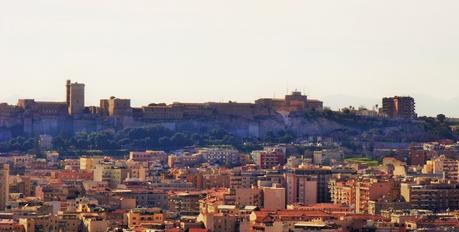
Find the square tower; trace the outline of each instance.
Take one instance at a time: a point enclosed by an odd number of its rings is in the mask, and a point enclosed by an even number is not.
[[[67,80],[66,88],[67,102],[69,115],[76,115],[81,114],[84,112],[85,106],[85,85],[81,83],[77,83],[77,82],[73,83],[72,84],[70,80]]]

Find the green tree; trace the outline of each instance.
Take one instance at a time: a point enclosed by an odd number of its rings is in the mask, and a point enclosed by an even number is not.
[[[439,114],[437,115],[437,119],[440,123],[444,123],[446,119],[446,116],[443,114]]]

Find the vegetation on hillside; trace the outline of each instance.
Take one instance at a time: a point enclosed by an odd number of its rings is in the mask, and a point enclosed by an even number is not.
[[[63,152],[82,150],[161,150],[170,151],[191,146],[230,145],[244,151],[250,151],[261,148],[261,144],[289,143],[303,139],[308,136],[306,131],[301,136],[291,131],[268,132],[263,138],[241,138],[231,134],[222,129],[216,129],[196,132],[189,130],[174,131],[160,126],[150,126],[152,127],[132,128],[115,131],[105,131],[67,135],[63,134],[53,137],[53,149]],[[350,112],[336,112],[329,110],[321,112],[312,111],[300,116],[312,123],[316,120],[323,119],[342,125],[340,129],[334,130],[330,133],[322,136],[333,138],[347,148],[353,151],[362,151],[363,143],[384,142],[418,142],[442,139],[457,139],[459,135],[451,131],[452,124],[443,114],[436,117],[421,117],[414,121],[402,120],[394,120],[386,118],[358,116]],[[38,139],[34,137],[17,137],[0,143],[0,152],[22,151],[21,152],[38,151]]]
[[[328,135],[340,141],[344,141],[349,142],[350,139],[358,138],[359,141],[365,142],[422,142],[443,139],[450,139],[454,140],[459,138],[459,134],[455,133],[451,130],[452,123],[447,120],[445,115],[441,114],[436,117],[420,117],[416,120],[393,119],[380,117],[371,117],[356,115],[349,111],[339,112],[328,110],[321,112],[309,112],[304,115],[306,120],[310,120],[325,119],[337,123],[343,127],[334,131]]]
[[[194,133],[187,131],[173,131],[160,126],[155,126],[151,127],[132,128],[120,130],[116,132],[110,131],[104,131],[88,133],[80,133],[73,135],[66,135],[62,134],[53,138],[53,148],[58,151],[65,152],[79,150],[119,150],[123,149],[132,150],[163,150],[168,151],[185,148],[191,146],[230,145],[235,147],[243,151],[248,151],[261,148],[257,145],[259,141],[254,141],[250,139],[242,139],[228,133],[223,130],[219,129],[198,133]],[[21,151],[25,152],[28,151],[36,150],[38,145],[36,137],[27,139],[20,137],[0,143],[0,152]],[[288,137],[282,136],[282,141],[290,142],[294,139],[286,140]]]

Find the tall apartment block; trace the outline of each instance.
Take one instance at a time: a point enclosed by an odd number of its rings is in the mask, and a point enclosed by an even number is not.
[[[9,193],[9,166],[6,164],[4,164],[0,170],[0,211],[6,210],[5,209],[6,205],[8,201]]]
[[[394,96],[396,97],[383,98],[383,107],[382,109],[384,114],[391,118],[413,119],[417,117],[417,115],[415,112],[415,102],[414,98],[410,97],[404,97]]]
[[[81,114],[84,112],[85,106],[85,85],[81,83],[72,83],[71,80],[67,80],[66,87],[66,100],[68,108],[69,115],[76,115]]]
[[[401,195],[404,200],[412,205],[413,208],[418,209],[423,209],[435,211],[439,211],[450,210],[454,211],[459,209],[459,184],[455,183],[437,183],[419,184],[401,183]]]
[[[330,203],[330,193],[328,187],[329,183],[332,173],[330,169],[310,168],[306,168],[302,169],[296,169],[291,171],[286,174],[287,190],[287,204],[294,204],[309,205],[319,203]]]
[[[375,178],[365,178],[356,182],[355,193],[356,198],[355,202],[356,212],[359,213],[367,213],[369,209],[369,201],[377,201],[381,199],[386,199],[392,201],[399,198],[400,188],[398,184],[394,181],[392,179],[386,180],[379,179]]]

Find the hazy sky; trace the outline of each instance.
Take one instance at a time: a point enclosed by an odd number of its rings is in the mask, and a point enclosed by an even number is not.
[[[301,89],[313,98],[323,99],[326,105],[337,107],[353,104],[377,104],[382,96],[399,95],[412,95],[416,97],[419,114],[433,114],[439,111],[459,117],[459,1],[453,0],[257,0],[66,0],[0,0],[0,101],[14,103],[17,98],[34,98],[42,100],[64,100],[64,85],[67,78],[87,84],[87,103],[97,105],[98,99],[113,96],[132,99],[135,106],[155,102],[252,101],[257,98],[284,95],[287,89]]]

